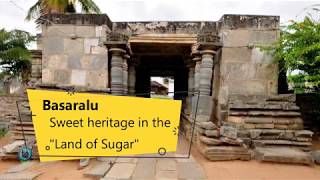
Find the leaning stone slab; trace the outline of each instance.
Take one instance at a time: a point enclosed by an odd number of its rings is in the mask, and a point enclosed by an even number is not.
[[[93,167],[93,168],[88,171],[87,170],[84,174],[85,176],[94,177],[102,178],[110,169],[111,167],[111,163],[109,162],[99,162],[98,164]]]
[[[197,163],[193,162],[181,162],[177,164],[177,168],[178,176],[179,179],[205,179],[206,177],[205,172],[203,170]]]
[[[1,174],[0,176],[0,180],[32,180],[39,176],[40,174],[41,176],[41,172],[34,172],[28,171],[30,172],[25,172],[9,173]]]
[[[37,163],[33,161],[26,161],[28,162],[23,162],[18,165],[13,167],[6,171],[6,172],[11,173],[15,173],[23,171],[29,168],[35,164]]]
[[[136,164],[130,163],[117,163],[113,165],[110,170],[105,176],[104,178],[107,179],[115,179],[128,180],[132,177],[134,170],[136,166]]]
[[[257,160],[261,161],[272,162],[284,163],[303,164],[309,165],[313,164],[312,158],[310,154],[294,148],[280,147],[277,148],[275,147],[271,148],[256,148],[255,152],[255,156]]]

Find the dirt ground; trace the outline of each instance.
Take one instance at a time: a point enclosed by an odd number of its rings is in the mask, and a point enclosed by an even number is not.
[[[250,161],[233,161],[211,162],[202,157],[197,150],[193,148],[192,153],[193,157],[199,162],[204,169],[209,180],[213,180],[217,179],[222,180],[248,180],[252,179],[257,180],[291,180],[295,179],[299,180],[303,179],[318,180],[320,179],[320,166],[289,165],[287,164],[260,163],[254,160]],[[45,163],[39,163],[31,168],[30,171],[37,170],[43,173],[36,179],[44,180],[57,179],[61,180],[76,179],[92,179],[83,176],[83,173],[88,169],[95,165],[96,161],[91,161],[89,166],[84,169],[80,170],[78,169],[79,161],[61,161]],[[1,173],[14,166],[20,163],[17,161],[0,161],[0,173]],[[8,142],[8,137],[0,139],[0,146],[1,146]]]

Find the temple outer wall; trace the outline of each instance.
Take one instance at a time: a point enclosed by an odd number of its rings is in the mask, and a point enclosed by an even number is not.
[[[227,114],[228,97],[233,94],[254,95],[273,95],[277,94],[278,66],[270,54],[260,48],[270,45],[280,37],[279,22],[279,17],[277,16],[224,15],[220,21],[220,27],[219,34],[223,45],[221,49],[217,52],[214,69],[213,88],[212,90],[213,94],[215,119],[219,122],[224,121]]]
[[[74,22],[71,15],[69,21],[48,24],[46,23],[42,24],[42,35],[41,37],[43,49],[42,54],[42,84],[49,84],[63,86],[67,86],[86,87],[86,88],[103,90],[108,88],[108,52],[106,48],[103,44],[106,38],[106,32],[111,30],[101,18],[106,16],[100,16],[100,18],[95,18],[95,16],[91,19],[85,19],[81,21],[81,15],[75,16],[77,21]],[[88,16],[83,16],[84,18],[88,18]]]

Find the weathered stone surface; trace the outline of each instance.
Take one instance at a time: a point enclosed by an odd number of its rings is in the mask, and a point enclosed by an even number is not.
[[[310,142],[301,142],[297,141],[283,140],[272,140],[268,139],[270,140],[253,140],[253,143],[255,147],[263,146],[268,145],[280,145],[297,146],[310,146],[313,144]]]
[[[236,47],[230,48],[226,47],[222,47],[222,56],[221,58],[226,62],[235,62],[250,63],[251,59],[251,50],[246,47]]]
[[[65,55],[50,55],[48,61],[47,68],[54,69],[67,69],[68,65],[68,63],[67,56]]]
[[[229,126],[221,126],[220,131],[221,135],[225,137],[227,137],[233,139],[237,139],[238,136],[237,135],[238,130],[236,128]]]
[[[254,48],[252,49],[251,58],[251,62],[258,64],[269,64],[273,63],[273,58],[271,54],[267,52],[262,50],[259,48]]]
[[[138,162],[138,159],[136,158],[117,158],[116,161],[116,163],[133,163],[134,164]]]
[[[212,146],[210,147],[201,147],[200,152],[208,159],[214,161],[235,160],[250,160],[251,158],[251,154],[248,150],[243,147],[239,146]]]
[[[43,45],[44,53],[45,55],[56,54],[62,54],[64,51],[64,40],[60,37],[47,37],[43,39]]]
[[[115,163],[110,170],[105,176],[104,178],[109,179],[114,179],[129,180],[132,176],[133,173],[136,166],[136,164],[130,163]]]
[[[262,45],[266,44],[270,44],[274,42],[279,36],[279,32],[274,30],[268,31],[254,30],[251,32],[250,41],[251,43],[256,44],[262,44]]]
[[[211,138],[204,136],[199,136],[199,140],[204,143],[208,145],[219,145],[223,143],[221,142],[220,139]]]
[[[222,32],[221,39],[225,47],[244,47],[248,46],[248,45],[250,41],[250,31],[248,30],[223,30]],[[239,38],[240,37],[242,38]]]
[[[255,152],[256,154],[255,155],[256,159],[257,159],[261,161],[275,162],[286,163],[294,163],[305,164],[309,165],[313,163],[312,160],[311,155],[307,153],[297,149],[291,148],[281,147],[277,148],[273,147],[274,148],[256,148]]]
[[[202,128],[208,130],[213,130],[217,129],[217,126],[212,122],[198,122],[200,123],[196,123]]]
[[[53,82],[63,84],[69,84],[70,82],[71,72],[67,70],[56,70],[55,69],[54,74]]]
[[[185,162],[181,162],[183,163],[178,163],[177,166],[178,178],[181,179],[205,179],[206,177],[205,173],[201,167],[195,163]]]
[[[47,27],[46,32],[45,32],[42,34],[48,37],[48,36],[55,37],[53,36],[66,37],[70,37],[74,35],[75,33],[75,27],[72,25],[60,25],[52,24],[52,25]]]
[[[177,176],[177,171],[175,170],[173,171],[157,171],[156,174],[156,179],[165,179],[172,180],[176,180],[178,175]]]
[[[100,162],[97,164],[92,168],[84,173],[85,176],[96,177],[100,178],[104,176],[105,176],[106,173],[110,170],[111,166],[110,162]]]
[[[256,66],[252,64],[240,62],[239,63],[235,62],[229,63],[228,63],[221,65],[221,76],[222,76],[227,79],[238,80],[245,80],[254,79],[257,73],[256,72]]]
[[[177,169],[176,166],[176,162],[172,159],[159,159],[156,164],[156,169],[157,173],[159,171],[175,171]]]
[[[72,70],[71,73],[71,83],[72,85],[81,86],[85,86],[86,84],[86,71],[84,70]]]
[[[312,157],[314,161],[316,164],[320,165],[320,150],[316,150],[318,151],[313,151],[312,153]]]
[[[106,88],[107,86],[108,81],[107,80],[108,76],[107,78],[107,71],[87,71],[86,78],[86,85],[90,87]]]
[[[96,33],[95,26],[75,26],[75,32],[78,37],[86,37],[84,38],[96,37]]]
[[[8,173],[15,173],[23,171],[27,169],[36,164],[36,162],[30,161],[26,162],[23,162],[18,165],[13,167],[6,171]]]
[[[219,137],[220,136],[220,132],[217,130],[205,130],[205,135],[209,137]]]
[[[116,160],[116,158],[112,157],[97,157],[97,161],[104,162],[114,163]]]
[[[32,180],[39,176],[40,174],[41,176],[41,172],[29,171],[27,172],[10,173],[1,174],[0,177],[1,180]]]
[[[73,54],[83,54],[84,52],[84,47],[83,43],[84,45],[83,39],[80,38],[76,39],[65,38],[64,41],[64,53],[68,55]]]
[[[151,159],[147,158],[149,159],[139,159],[137,163],[137,165],[132,176],[133,179],[153,179],[155,177],[156,171],[156,159]]]
[[[90,54],[93,47],[98,46],[99,42],[99,38],[85,38],[84,41],[84,53],[86,54]]]

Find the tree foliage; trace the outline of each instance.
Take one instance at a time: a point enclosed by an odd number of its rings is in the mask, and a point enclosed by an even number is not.
[[[4,73],[8,74],[12,76],[21,76],[24,83],[27,81],[30,74],[31,65],[30,61],[31,55],[30,51],[27,48],[27,44],[34,40],[34,37],[29,34],[29,33],[24,31],[18,30],[7,31],[1,28],[0,33],[0,70]]]
[[[274,56],[276,60],[283,64],[283,68],[289,71],[290,76],[288,79],[301,86],[302,85],[304,89],[311,88],[315,90],[319,90],[320,86],[320,24],[316,21],[309,17],[307,17],[301,22],[291,21],[289,25],[282,30],[280,39],[278,40],[273,48]]]
[[[37,18],[44,14],[57,13],[61,14],[68,13],[75,13],[76,11],[76,5],[80,5],[82,12],[87,13],[101,13],[100,9],[99,8],[95,3],[93,0],[38,0],[29,10],[26,19],[29,20]]]

